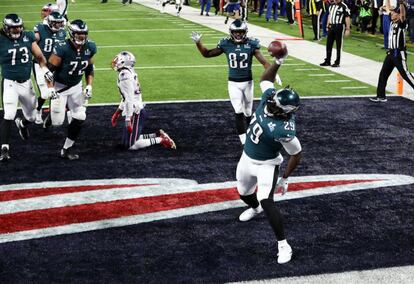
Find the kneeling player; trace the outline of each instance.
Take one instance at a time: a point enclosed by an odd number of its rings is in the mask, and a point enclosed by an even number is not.
[[[125,117],[125,126],[123,130],[122,143],[125,148],[129,150],[136,150],[158,144],[160,144],[167,148],[177,149],[173,140],[161,129],[155,133],[149,134],[142,134],[145,119],[147,115],[142,102],[142,99],[138,76],[133,67],[134,67],[136,61],[134,55],[127,51],[122,51],[112,60],[112,68],[119,72],[118,77],[118,86],[122,99],[119,106],[112,117],[112,126],[116,126],[117,120],[121,114]]]

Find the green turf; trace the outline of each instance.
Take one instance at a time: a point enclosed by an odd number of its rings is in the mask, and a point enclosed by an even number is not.
[[[128,50],[134,53],[137,59],[136,69],[139,75],[145,101],[175,100],[218,99],[227,99],[227,63],[224,55],[214,58],[203,58],[197,50],[189,35],[192,30],[202,31],[203,35],[203,41],[209,48],[213,48],[220,38],[227,35],[167,14],[161,14],[156,10],[135,4],[128,6],[123,6],[117,1],[111,1],[107,4],[101,5],[98,0],[80,0],[75,4],[69,3],[68,15],[70,19],[80,18],[86,21],[90,29],[89,37],[97,43],[98,52],[95,58],[96,71],[95,75],[94,96],[90,103],[98,103],[119,102],[119,97],[116,84],[116,72],[110,69],[110,63],[113,57],[121,50]],[[366,95],[375,93],[375,88],[364,83],[346,77],[290,57],[282,67],[280,73],[284,85],[290,85],[296,89],[301,96],[324,96],[356,94]],[[19,14],[23,18],[27,29],[31,29],[40,19],[40,9],[45,4],[43,0],[20,1],[10,0],[1,0],[0,7],[3,15],[14,12]],[[259,79],[264,68],[254,59],[253,73],[255,82],[255,96],[260,98]],[[347,80],[334,84],[324,82],[327,80]],[[258,19],[251,15],[251,23],[260,23]],[[284,29],[292,29],[291,33],[296,31],[284,23]],[[281,23],[272,23],[271,28],[278,27]],[[319,74],[328,74],[328,76],[314,76]],[[262,48],[263,54],[268,53]],[[347,89],[353,86],[357,89]]]

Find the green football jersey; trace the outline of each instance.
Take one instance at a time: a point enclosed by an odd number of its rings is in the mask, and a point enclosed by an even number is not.
[[[62,59],[61,65],[55,73],[55,81],[68,86],[73,86],[78,84],[82,79],[85,70],[89,64],[89,59],[93,57],[97,50],[96,44],[92,41],[88,40],[82,48],[78,52],[69,38],[66,41],[57,43],[53,49],[53,53]]]
[[[265,160],[275,159],[279,154],[280,151],[283,147],[280,141],[288,141],[292,139],[296,136],[296,131],[295,118],[293,114],[288,119],[276,118],[266,115],[264,110],[266,105],[266,101],[271,95],[274,89],[270,88],[263,93],[261,101],[254,114],[246,134],[246,140],[244,148],[244,152],[252,159],[264,161]]]
[[[2,32],[0,34],[0,60],[1,70],[3,78],[11,80],[20,80],[22,81],[30,79],[32,63],[32,43],[35,42],[35,36],[33,32],[27,31],[23,31],[21,37],[17,39],[12,39],[7,36]]]
[[[233,42],[230,38],[223,38],[218,42],[217,48],[220,48],[226,55],[227,60],[229,68],[229,74],[228,72],[229,81],[243,82],[252,80],[252,61],[255,51],[260,48],[260,44],[258,39],[247,38],[245,42],[241,43],[237,43]]]
[[[38,44],[42,52],[46,59],[47,61],[52,53],[52,52],[54,45],[58,42],[64,41],[66,37],[66,31],[63,29],[59,30],[58,32],[54,32],[50,29],[48,25],[42,23],[38,23],[34,28],[34,32],[39,34],[40,38]]]

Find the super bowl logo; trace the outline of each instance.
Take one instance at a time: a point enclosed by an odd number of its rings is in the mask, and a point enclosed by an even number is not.
[[[0,190],[0,243],[16,241],[123,226],[210,212],[246,206],[240,199],[236,189],[236,182],[231,182],[200,184],[193,180],[179,179],[104,179],[100,180],[86,180],[3,185]],[[290,177],[289,191],[285,196],[275,195],[275,201],[309,197],[317,195],[413,184],[414,178],[410,176],[400,175],[360,174],[356,175],[337,175]]]

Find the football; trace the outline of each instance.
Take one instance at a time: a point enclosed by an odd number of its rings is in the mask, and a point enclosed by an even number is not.
[[[288,54],[288,52],[287,47],[285,43],[277,40],[274,40],[269,44],[268,49],[269,54],[273,57],[278,58],[286,57]]]

